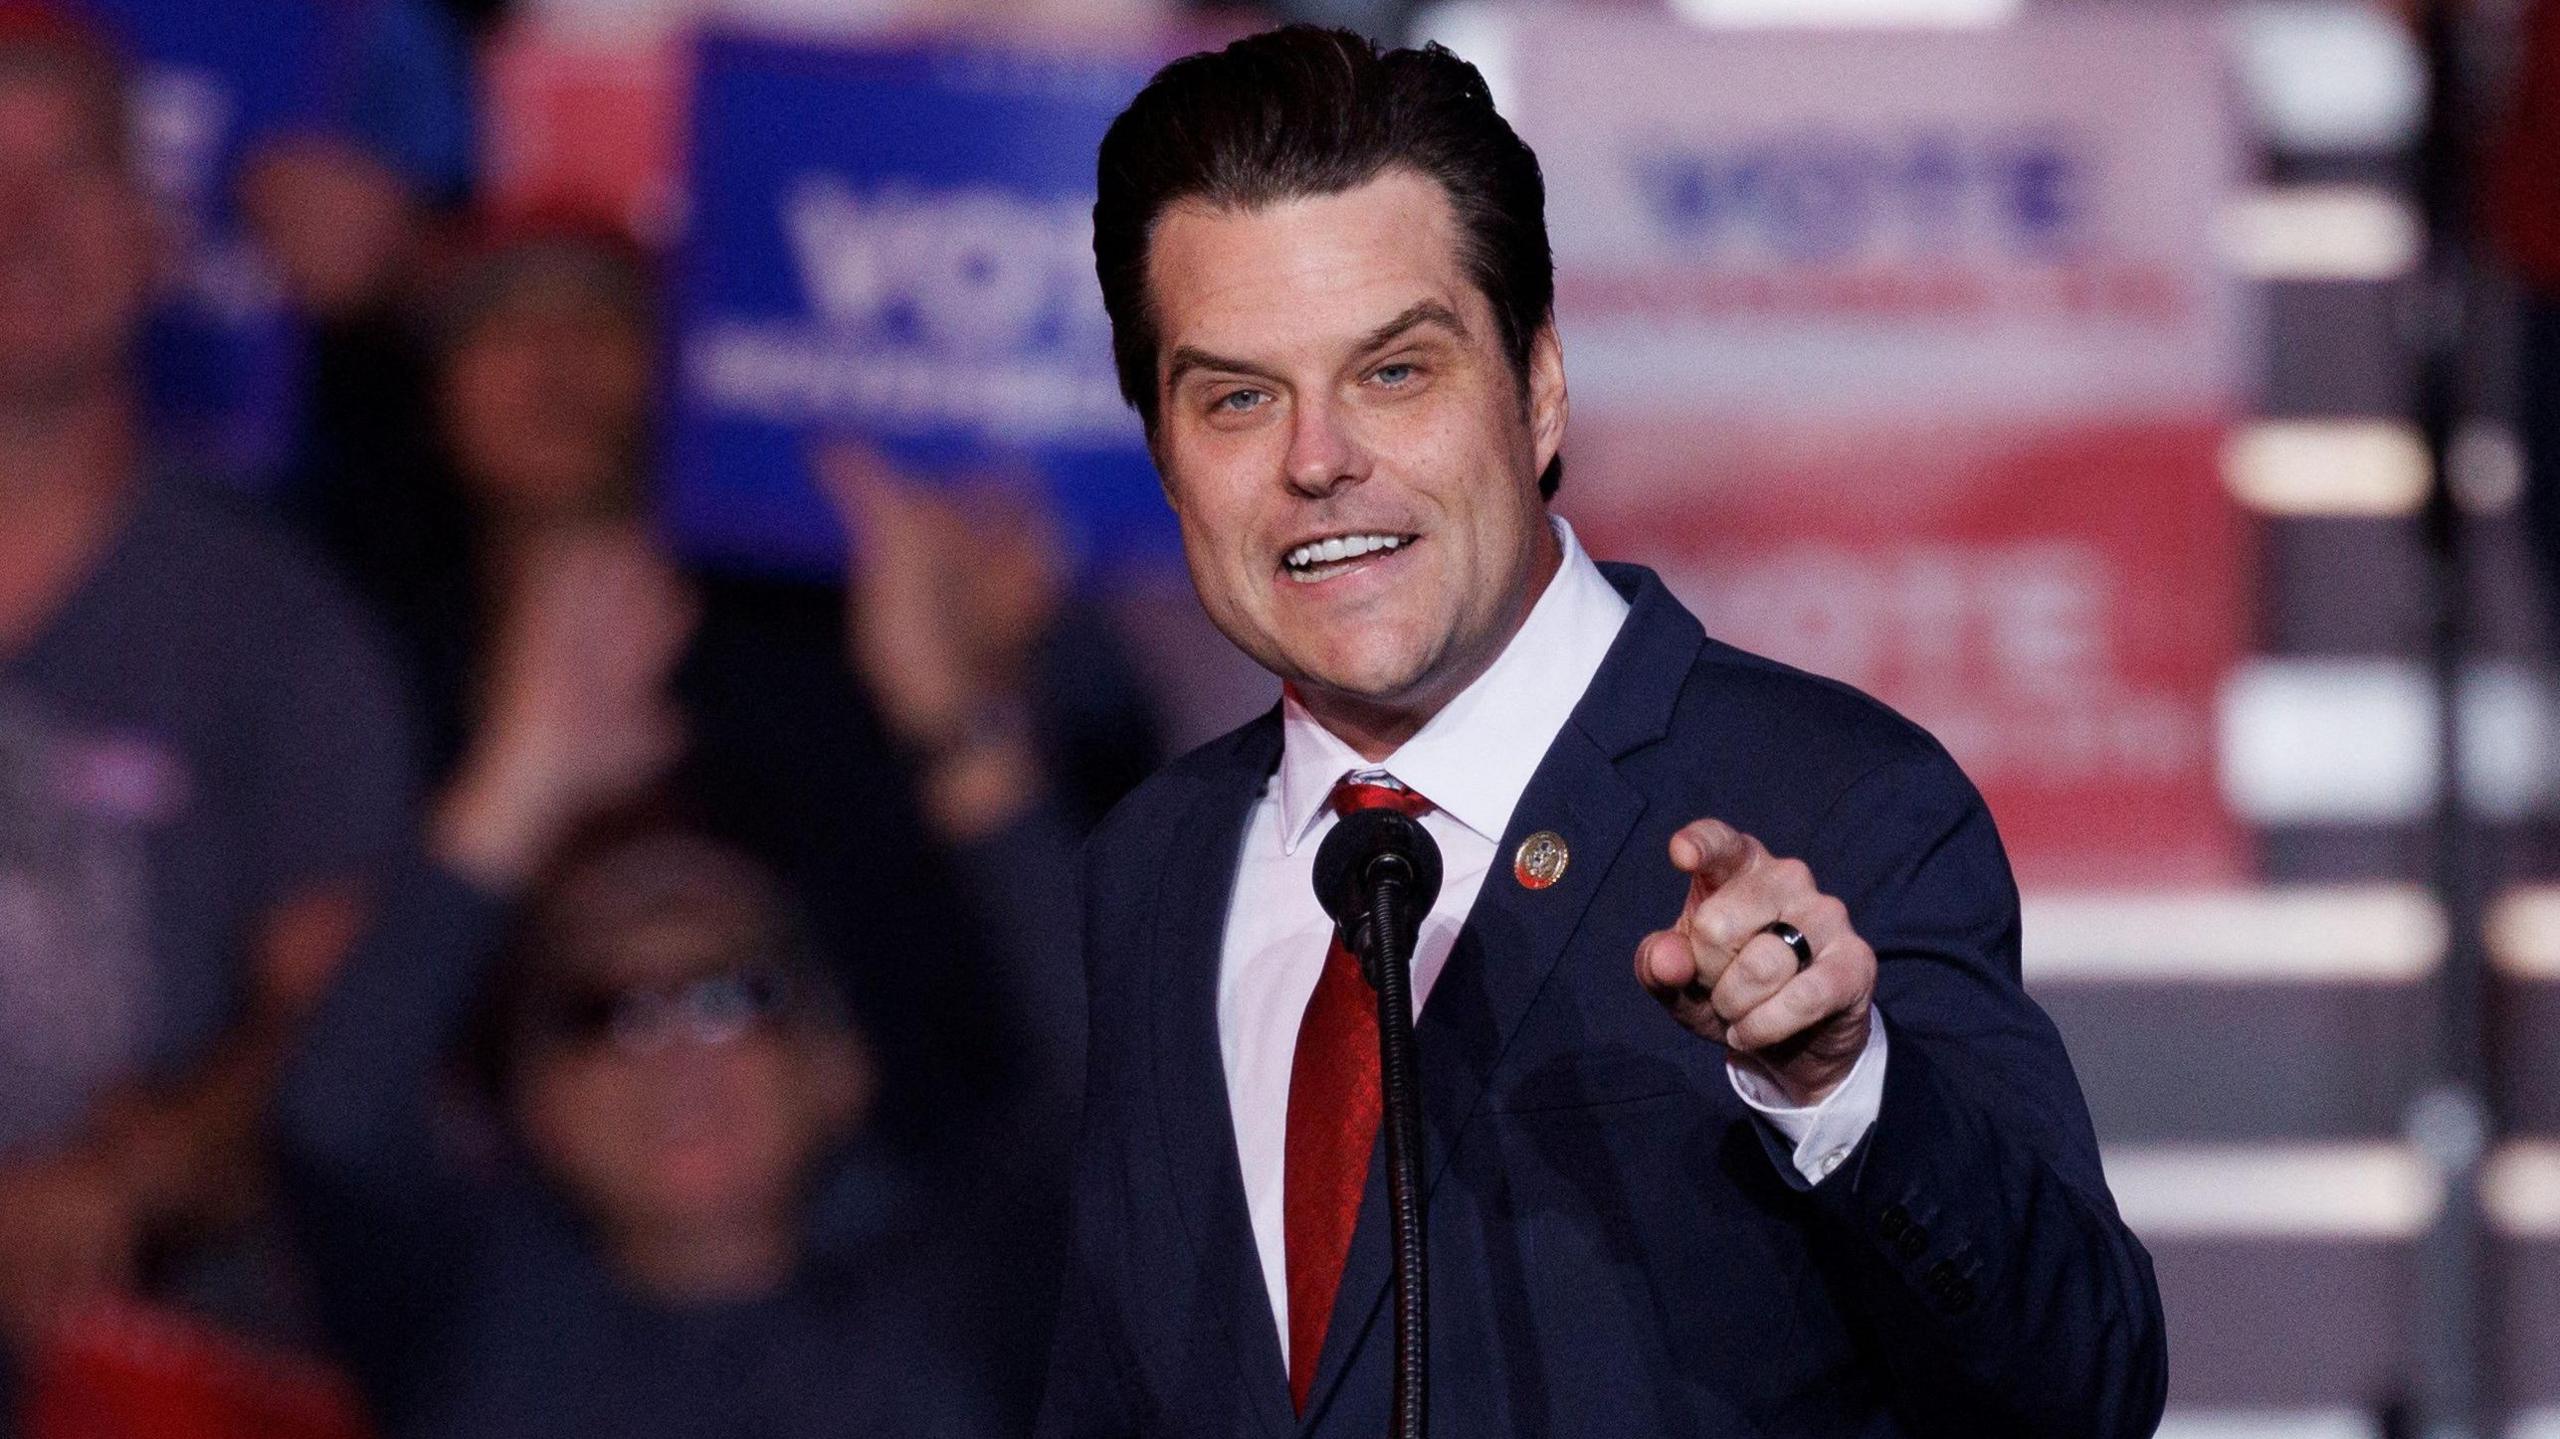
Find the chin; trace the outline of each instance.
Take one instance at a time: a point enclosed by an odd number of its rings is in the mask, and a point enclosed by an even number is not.
[[[1381,706],[1402,706],[1424,700],[1443,674],[1451,651],[1446,643],[1418,637],[1412,630],[1383,621],[1367,627],[1332,655],[1325,669],[1336,692]]]
[[[1298,683],[1302,689],[1311,689],[1336,698],[1383,709],[1402,708],[1414,701],[1420,692],[1422,676],[1417,667],[1406,665],[1348,664],[1328,666],[1304,671]]]

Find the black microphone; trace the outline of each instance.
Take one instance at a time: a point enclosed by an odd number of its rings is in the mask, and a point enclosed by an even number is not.
[[[1381,1107],[1394,1280],[1390,1439],[1423,1439],[1427,1431],[1427,1263],[1425,1210],[1420,1191],[1423,1108],[1413,1023],[1411,961],[1420,925],[1435,901],[1443,878],[1439,848],[1419,822],[1391,807],[1355,811],[1338,822],[1317,851],[1312,878],[1318,896],[1376,992],[1379,1027]]]
[[[1408,960],[1421,923],[1435,901],[1442,881],[1442,861],[1435,841],[1417,820],[1391,807],[1357,810],[1339,821],[1321,844],[1313,866],[1313,884],[1318,898],[1375,987],[1380,982],[1372,933],[1373,903],[1381,881],[1392,881],[1399,889],[1394,950]]]

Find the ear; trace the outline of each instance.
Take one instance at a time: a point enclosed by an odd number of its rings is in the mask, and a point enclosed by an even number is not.
[[[1533,338],[1528,359],[1528,408],[1535,458],[1531,474],[1543,474],[1562,447],[1569,411],[1569,401],[1560,341],[1552,314],[1548,316]]]

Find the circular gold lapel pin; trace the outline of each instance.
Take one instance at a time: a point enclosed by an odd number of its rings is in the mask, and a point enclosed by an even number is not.
[[[1554,832],[1542,830],[1528,836],[1520,845],[1515,855],[1515,877],[1520,885],[1531,890],[1541,890],[1555,885],[1565,874],[1570,858],[1568,847],[1562,837]]]

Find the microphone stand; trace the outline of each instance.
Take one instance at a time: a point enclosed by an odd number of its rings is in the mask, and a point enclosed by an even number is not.
[[[1423,1439],[1427,1424],[1425,1216],[1419,1178],[1422,1148],[1421,1098],[1413,1020],[1412,952],[1422,920],[1438,897],[1443,872],[1437,846],[1419,822],[1391,807],[1375,807],[1345,816],[1318,848],[1313,877],[1317,897],[1360,962],[1377,996],[1383,1132],[1394,1282],[1394,1347],[1390,1439]]]
[[[2422,528],[2430,559],[2431,651],[2438,729],[2433,878],[2448,930],[2445,957],[2436,981],[2427,1079],[2405,1118],[2408,1137],[2442,1184],[2442,1204],[2416,1249],[2414,1416],[2421,1439],[2481,1439],[2498,1402],[2490,1317],[2494,1310],[2494,1240],[2483,1205],[2484,1164],[2498,1133],[2492,969],[2485,934],[2484,838],[2467,802],[2462,691],[2474,644],[2471,554],[2454,485],[2455,433],[2466,412],[2478,298],[2470,243],[2473,46],[2465,7],[2438,0],[2421,8],[2419,36],[2429,73],[2429,106],[2417,156],[2417,194],[2429,238],[2415,310],[2417,417],[2433,463]]]
[[[1425,1220],[1418,1181],[1421,1146],[1421,1113],[1408,938],[1416,928],[1406,923],[1407,871],[1403,863],[1373,863],[1367,892],[1367,921],[1356,934],[1364,970],[1377,992],[1383,1128],[1394,1278],[1394,1349],[1390,1439],[1424,1439],[1427,1417]]]

